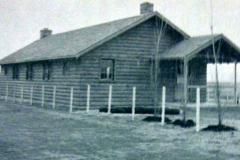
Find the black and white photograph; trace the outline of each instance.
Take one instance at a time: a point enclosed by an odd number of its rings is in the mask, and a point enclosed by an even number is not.
[[[0,0],[0,160],[240,160],[240,24],[240,0],[11,0]]]

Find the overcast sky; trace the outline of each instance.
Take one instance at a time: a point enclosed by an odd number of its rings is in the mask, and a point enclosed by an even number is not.
[[[54,34],[92,25],[127,17],[138,15],[140,8],[140,4],[147,0],[0,0],[0,59],[27,45],[35,40],[39,39],[41,29],[46,28],[52,29]],[[148,0],[148,2],[154,3],[154,9],[159,12],[191,36],[210,34],[210,0]],[[240,47],[240,0],[213,0],[213,11],[214,33],[223,33],[228,37],[236,44]],[[232,79],[233,67],[228,67],[220,74],[225,74],[219,78],[225,81]],[[209,72],[207,77],[214,77]]]

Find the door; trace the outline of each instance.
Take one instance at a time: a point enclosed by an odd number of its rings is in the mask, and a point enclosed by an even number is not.
[[[184,72],[183,68],[184,66],[183,61],[177,60],[176,63],[176,80],[177,82],[175,88],[175,101],[182,101],[184,98],[184,76],[183,72]]]

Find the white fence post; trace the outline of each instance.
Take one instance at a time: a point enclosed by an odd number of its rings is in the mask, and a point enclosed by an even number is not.
[[[90,85],[88,85],[87,92],[87,106],[86,111],[88,114],[90,107]]]
[[[161,123],[163,126],[165,122],[165,107],[166,93],[166,89],[165,85],[162,89],[162,113],[161,120],[162,118]]]
[[[112,85],[110,85],[109,88],[109,94],[108,107],[108,114],[112,113],[111,112],[111,108],[112,94]]]
[[[7,102],[8,100],[8,83],[6,86],[6,98],[5,96]]]
[[[71,87],[70,101],[70,106],[69,113],[72,113],[73,101],[73,87]]]
[[[55,105],[56,97],[56,86],[54,86],[53,91],[53,109],[55,109]]]
[[[197,91],[196,95],[197,93],[196,98],[196,132],[199,132],[200,128],[200,89],[198,86]]]
[[[133,87],[133,93],[132,106],[132,122],[134,120],[135,116],[135,108],[136,94],[136,87]]]
[[[22,84],[21,91],[21,104],[23,104],[23,94],[24,86]]]
[[[31,85],[30,98],[30,105],[34,104],[33,103],[33,85]]]
[[[45,87],[46,86],[42,85],[42,107],[44,107],[44,93]]]

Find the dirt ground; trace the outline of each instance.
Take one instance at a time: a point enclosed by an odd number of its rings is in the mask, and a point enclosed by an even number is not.
[[[240,159],[240,131],[223,133],[202,132],[196,133],[195,128],[185,129],[169,125],[162,126],[158,123],[149,123],[140,121],[148,115],[136,115],[135,121],[131,121],[131,115],[109,115],[101,113],[95,113],[87,114],[83,112],[79,113],[70,114],[66,112],[29,106],[22,106],[18,104],[0,102],[0,160],[11,159],[15,160],[46,159],[74,160],[77,159],[114,159],[118,160],[122,159],[133,160],[150,159],[157,160],[161,159],[172,160],[180,159],[189,160],[195,160],[210,159],[217,160],[226,159],[231,160],[236,159]],[[240,109],[225,111],[223,123],[234,126],[240,129]],[[209,110],[202,110],[201,115],[201,127],[211,124],[217,123],[217,119],[215,111]],[[188,117],[196,118],[194,111],[188,111]],[[179,118],[179,116],[167,116],[171,119]]]

